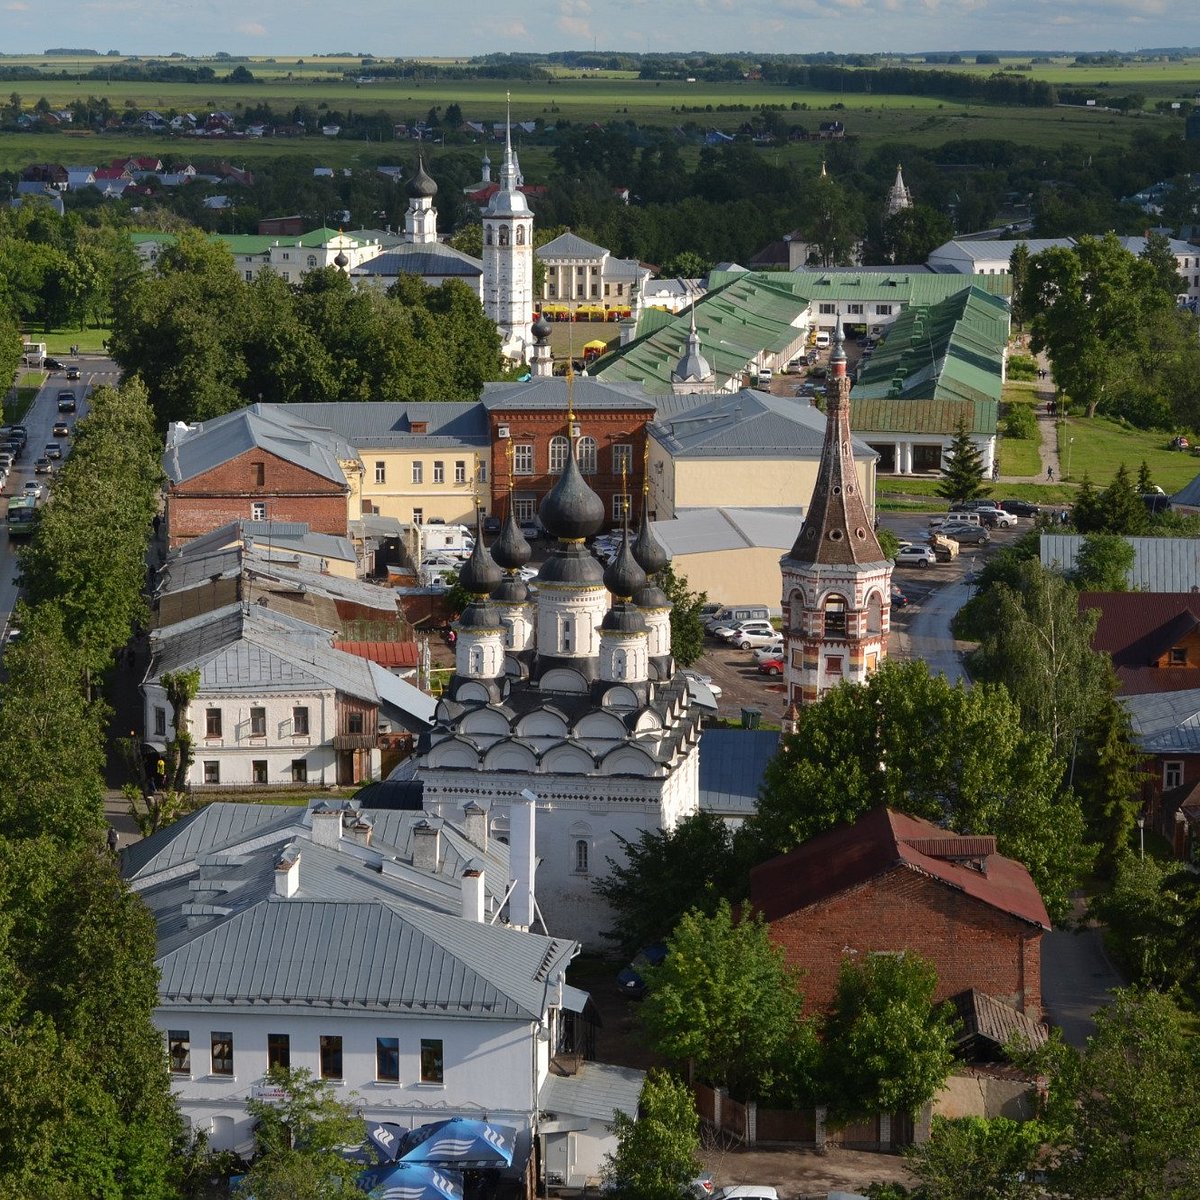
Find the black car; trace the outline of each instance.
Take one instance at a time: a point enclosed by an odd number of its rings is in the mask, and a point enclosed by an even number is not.
[[[74,391],[65,390],[58,393],[57,402],[57,408],[60,413],[73,413],[76,411],[77,401]]]
[[[81,377],[80,369],[76,366],[73,365],[66,368],[66,378],[69,380],[79,380]]]
[[[646,968],[660,965],[666,959],[667,947],[662,943],[655,943],[641,949],[629,964],[619,972],[617,979],[618,987],[623,994],[635,999],[641,999],[645,994],[647,986],[641,972]]]
[[[49,371],[60,371],[65,369],[65,364],[61,361],[55,358],[47,357],[43,361],[43,367]]]
[[[28,438],[27,427],[23,424],[12,425],[9,431],[8,437],[14,440],[18,440],[22,446],[27,442]]]
[[[501,522],[500,518],[494,515],[488,515],[483,518],[483,532],[486,534],[498,534],[501,529]]]
[[[999,502],[998,506],[1005,511],[1020,517],[1037,518],[1041,511],[1038,505],[1028,501],[1016,499],[1007,499]]]

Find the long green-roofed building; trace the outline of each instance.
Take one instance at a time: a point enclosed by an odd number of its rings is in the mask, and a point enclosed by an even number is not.
[[[379,255],[383,247],[377,242],[327,227],[323,227],[302,235],[210,234],[210,240],[224,244],[230,250],[239,273],[248,280],[255,278],[261,269],[268,267],[283,278],[295,283],[306,271],[336,265],[349,270]],[[135,232],[130,235],[132,244],[145,264],[152,265],[165,248],[178,240],[175,234],[155,232]],[[340,254],[346,262],[337,262]]]

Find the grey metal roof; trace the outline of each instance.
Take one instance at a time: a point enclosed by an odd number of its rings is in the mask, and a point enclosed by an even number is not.
[[[974,240],[954,239],[930,252],[930,260],[942,256],[953,248],[973,260],[1010,259],[1013,249],[1019,244],[1024,244],[1032,255],[1054,248],[1071,248],[1074,244],[1074,239],[1068,237],[1060,238],[1040,238],[1017,237],[1010,239],[992,239]]]
[[[567,231],[536,249],[537,256],[543,260],[558,259],[599,259],[610,253],[606,248],[589,241],[570,231]]]
[[[301,1004],[306,1008],[367,1009],[484,1017],[536,1019],[544,1012],[549,995],[547,965],[560,961],[569,944],[553,939],[431,912],[407,904],[339,899],[282,899],[270,896],[159,957],[161,1005]]]
[[[736,393],[708,397],[708,403],[696,406],[670,417],[658,417],[649,427],[650,434],[675,458],[820,458],[826,427],[826,416],[803,398],[779,397],[751,389],[744,389]],[[879,456],[870,446],[854,438],[855,458],[874,459]]]
[[[399,245],[364,262],[350,271],[352,277],[415,275],[431,277],[453,277],[474,278],[482,275],[482,262],[444,243]]]
[[[631,1068],[595,1062],[584,1062],[575,1075],[569,1076],[550,1074],[544,1082],[538,1098],[538,1109],[560,1116],[564,1114],[609,1123],[618,1111],[630,1117],[636,1117],[640,1095],[645,1079],[645,1072]]]
[[[1178,507],[1200,508],[1200,473],[1181,489],[1170,496],[1171,504]]]
[[[701,508],[680,511],[673,520],[652,522],[652,530],[675,559],[687,554],[761,547],[786,550],[792,546],[804,518],[800,509],[759,509]]]
[[[780,734],[776,731],[762,730],[710,729],[705,730],[700,746],[699,773],[699,797],[701,809],[725,817],[749,817],[756,811],[759,791],[767,764],[778,751]]]
[[[567,410],[567,380],[562,377],[536,379],[521,383],[485,383],[482,402],[487,411],[528,410]],[[602,409],[655,410],[655,401],[639,383],[615,383],[577,376],[573,381],[573,401],[575,410]]]
[[[349,489],[338,461],[357,458],[354,448],[289,414],[282,405],[255,404],[192,427],[172,430],[162,463],[168,479],[176,484],[195,478],[253,449],[263,450]]]
[[[1200,540],[1192,538],[1125,537],[1134,548],[1134,563],[1126,577],[1130,588],[1138,591],[1158,593],[1176,593],[1189,592],[1200,588]],[[1043,534],[1040,541],[1040,559],[1043,566],[1056,568],[1068,573],[1074,570],[1083,535]]]
[[[330,431],[359,449],[427,446],[431,448],[480,447],[489,445],[488,416],[481,402],[456,402],[419,403],[387,402],[286,404],[279,407],[300,420]],[[412,426],[425,424],[426,433],[414,433]]]
[[[1190,689],[1180,691],[1142,694],[1119,697],[1120,702],[1129,714],[1136,744],[1148,754],[1165,754],[1169,753],[1200,754],[1200,690]]]
[[[151,636],[151,660],[146,679],[158,679],[166,671],[195,668],[201,671],[201,692],[254,690],[286,692],[298,688],[329,688],[376,704],[380,699],[368,660],[331,648],[329,632],[302,621],[257,605],[238,604],[157,630]]]

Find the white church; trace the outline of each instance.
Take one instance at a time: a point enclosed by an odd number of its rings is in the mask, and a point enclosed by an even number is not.
[[[584,543],[605,523],[605,508],[575,462],[576,426],[567,413],[571,450],[561,476],[540,507],[541,524],[554,543],[533,596],[518,573],[532,554],[511,511],[489,554],[480,536],[459,580],[475,598],[456,623],[456,670],[437,707],[434,728],[422,737],[417,768],[425,811],[459,821],[470,803],[486,810],[493,835],[507,839],[513,803],[524,794],[536,796],[536,895],[546,930],[595,946],[610,921],[592,886],[608,869],[607,859],[623,860],[620,838],[633,841],[645,830],[669,829],[699,808],[699,749],[701,716],[671,655],[670,602],[653,579],[670,561],[643,511],[636,540],[627,532],[619,552],[606,570]]]

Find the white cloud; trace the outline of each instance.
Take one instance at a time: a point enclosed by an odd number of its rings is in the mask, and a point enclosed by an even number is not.
[[[267,34],[267,27],[258,21],[244,21],[235,26],[236,30],[249,36],[260,37]]]

